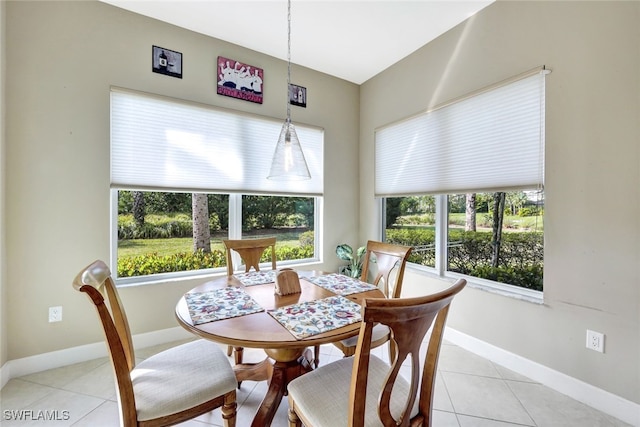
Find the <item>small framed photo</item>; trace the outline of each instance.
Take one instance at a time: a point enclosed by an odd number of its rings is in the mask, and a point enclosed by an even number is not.
[[[182,78],[182,53],[156,46],[152,46],[152,72],[158,73],[178,78]]]
[[[307,102],[307,89],[301,86],[293,84],[289,84],[289,98],[290,104],[306,108]]]
[[[263,103],[263,85],[264,73],[263,69],[224,57],[220,56],[217,59],[217,93],[223,95],[261,104]]]

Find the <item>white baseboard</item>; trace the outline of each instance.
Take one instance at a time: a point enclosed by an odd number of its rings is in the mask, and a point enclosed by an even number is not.
[[[445,331],[444,339],[463,348],[559,392],[634,426],[640,427],[640,405],[577,379],[525,358],[492,345],[473,337],[447,327]]]
[[[0,372],[1,388],[11,379],[46,370],[60,367],[108,356],[107,349],[105,342],[101,342],[84,345],[51,352],[36,355],[9,361],[0,368]],[[135,349],[144,348],[164,343],[195,337],[180,327],[176,327],[167,329],[134,335],[132,338]]]
[[[452,343],[542,384],[634,426],[640,427],[640,405],[552,369],[447,327],[444,338]],[[0,376],[2,387],[11,379],[25,375],[107,356],[107,350],[104,341],[9,361],[0,368]],[[133,338],[135,349],[142,348],[194,337],[181,327],[177,327],[136,335]]]

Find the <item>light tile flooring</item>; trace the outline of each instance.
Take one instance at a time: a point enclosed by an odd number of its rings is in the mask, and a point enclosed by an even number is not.
[[[541,385],[452,344],[444,343],[441,352],[434,401],[434,427],[479,427],[546,426],[569,427],[623,426],[627,424]],[[10,380],[0,393],[1,425],[5,427],[16,426],[67,426],[107,427],[118,425],[118,412],[110,363],[106,357],[29,375]],[[266,382],[244,381],[237,395],[239,408],[237,420],[237,427],[248,426],[266,391]],[[39,420],[19,421],[11,419],[14,410],[46,411],[50,414],[57,412],[59,420],[69,414],[68,420],[48,421]],[[182,425],[188,427],[222,426],[219,409]],[[321,366],[342,356],[332,344],[321,347]],[[287,427],[287,402],[284,398],[272,425],[278,427]],[[179,342],[138,350],[135,357],[142,359]],[[245,349],[245,361],[258,361],[265,355],[261,350]],[[379,347],[377,355],[386,358],[386,351]]]

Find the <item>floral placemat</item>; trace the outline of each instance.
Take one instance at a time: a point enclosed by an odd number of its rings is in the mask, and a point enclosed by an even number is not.
[[[333,296],[326,298],[287,306],[274,310],[269,310],[268,313],[272,316],[288,330],[297,339],[301,339],[335,329],[361,321],[361,305],[341,296]]]
[[[254,299],[241,288],[233,287],[227,287],[206,292],[184,294],[188,308],[194,325],[260,312],[264,310]]]
[[[305,277],[305,279],[338,295],[348,295],[367,291],[377,289],[374,285],[361,281],[358,279],[335,273],[317,276]]]
[[[275,282],[276,270],[268,270],[266,271],[253,271],[245,273],[237,273],[232,275],[237,279],[245,286],[249,286],[270,283]]]

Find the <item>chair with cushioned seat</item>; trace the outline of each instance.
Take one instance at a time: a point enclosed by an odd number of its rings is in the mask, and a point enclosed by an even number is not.
[[[447,289],[431,295],[412,298],[382,299],[365,299],[363,303],[362,322],[354,357],[343,358],[314,370],[291,381],[288,386],[289,412],[289,427],[299,427],[303,423],[306,427],[375,426],[431,426],[433,398],[438,358],[447,316],[452,299],[465,287],[466,281],[461,279]],[[391,331],[390,345],[395,348],[397,357],[388,364],[371,353],[372,333],[376,323],[386,325]],[[421,362],[420,348],[431,327],[431,332],[427,341],[426,354]]]
[[[74,289],[87,294],[95,306],[101,321],[114,372],[120,416],[120,425],[125,427],[138,426],[169,426],[194,418],[220,407],[225,427],[234,427],[236,422],[236,378],[229,360],[217,344],[204,340],[198,340],[174,347],[147,358],[136,366],[132,340],[127,318],[109,269],[103,261],[95,261],[80,272],[73,281]]]
[[[226,261],[227,265],[227,275],[232,276],[235,270],[233,262],[233,251],[237,252],[241,259],[245,267],[245,272],[249,272],[253,266],[254,271],[260,271],[260,261],[265,251],[271,249],[271,264],[272,270],[276,270],[276,251],[275,253],[276,237],[271,238],[247,239],[232,240],[228,239],[222,241],[225,248]],[[243,347],[235,347],[235,354],[233,346],[227,346],[227,356],[234,354],[234,359],[236,364],[241,364],[243,360]]]
[[[413,248],[411,247],[369,240],[367,244],[363,267],[360,280],[369,282],[379,287],[387,298],[399,298],[401,294],[405,268],[407,260]],[[389,329],[382,325],[378,325],[373,331],[372,348],[382,345],[389,340]],[[357,341],[357,336],[334,343],[343,353],[345,357],[352,356],[355,352]],[[390,361],[394,357],[392,348],[390,348]]]
[[[225,248],[227,267],[227,276],[233,275],[235,270],[232,257],[232,251],[238,252],[245,266],[245,272],[249,272],[253,266],[255,271],[260,271],[260,260],[263,254],[267,249],[271,249],[271,266],[274,271],[276,268],[276,254],[275,250],[276,240],[275,236],[270,238],[249,239],[231,240],[227,239],[222,241]]]

